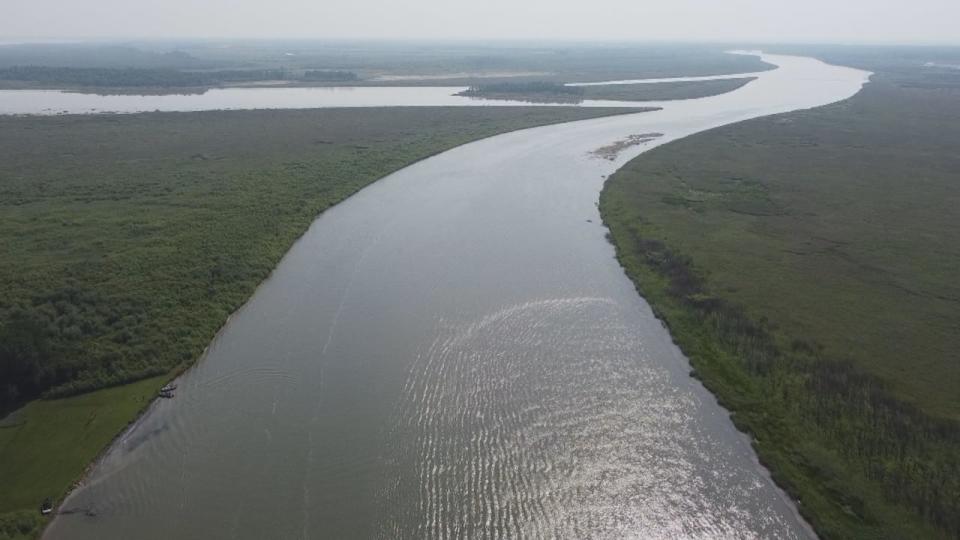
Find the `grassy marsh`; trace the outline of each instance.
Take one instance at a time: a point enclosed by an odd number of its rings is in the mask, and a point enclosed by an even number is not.
[[[879,75],[856,97],[834,105],[727,126],[660,147],[636,159],[610,178],[601,197],[601,210],[623,266],[690,358],[698,376],[734,414],[735,423],[756,437],[754,445],[779,482],[800,500],[800,509],[825,538],[948,538],[960,533],[960,365],[957,354],[960,349],[960,237],[954,220],[960,197],[960,94],[952,87],[929,88],[904,83],[903,72]]]

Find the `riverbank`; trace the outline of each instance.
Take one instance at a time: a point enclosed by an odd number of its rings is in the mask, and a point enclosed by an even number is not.
[[[465,87],[486,82],[528,81],[599,81],[630,78],[655,78],[720,75],[763,71],[773,68],[756,57],[725,54],[720,48],[704,45],[641,45],[521,46],[517,47],[428,45],[393,42],[368,43],[364,46],[330,43],[319,44],[300,43],[291,51],[279,50],[269,43],[224,46],[212,42],[181,43],[171,50],[157,50],[155,44],[124,44],[19,44],[0,47],[0,88],[13,86],[54,89],[83,87],[92,92],[127,92],[148,87],[153,94],[162,88],[174,94],[201,89],[250,84],[273,84],[307,86],[444,86]]]
[[[85,393],[81,396],[30,403],[16,423],[0,430],[0,475],[4,480],[1,531],[32,535],[41,521],[36,509],[45,496],[61,499],[89,462],[131,421],[169,375],[194,361],[229,315],[239,308],[319,213],[394,170],[466,142],[527,127],[629,112],[633,109],[487,108],[423,108],[159,113],[114,116],[0,117],[0,182],[4,195],[0,244],[8,255],[0,265],[3,286],[2,329],[6,342],[33,343],[27,354],[17,355],[23,365],[4,376],[6,406],[45,393],[49,398]],[[144,386],[115,386],[139,379]]]
[[[959,239],[952,221],[958,195],[956,181],[960,94],[948,88],[919,88],[880,73],[861,93],[847,101],[822,108],[744,122],[671,143],[641,156],[610,177],[601,196],[601,211],[623,267],[693,363],[696,374],[731,412],[737,425],[754,437],[754,447],[779,484],[799,500],[800,510],[822,536],[829,538],[950,538],[960,532],[960,443],[956,328],[960,317],[957,267]]]
[[[586,100],[631,101],[668,101],[700,98],[723,94],[734,91],[755,80],[755,76],[740,78],[699,81],[688,81],[580,86],[565,86],[559,83],[517,83],[511,82],[492,84],[480,84],[457,94],[461,96],[495,100],[526,101],[536,103],[579,103]]]
[[[94,508],[98,516],[61,516],[48,531],[50,538],[111,538],[133,529],[151,538],[216,536],[230,522],[236,535],[250,538],[308,536],[318,530],[335,537],[428,536],[459,526],[463,534],[601,536],[629,530],[655,537],[681,532],[712,537],[803,537],[806,528],[759,467],[747,443],[701,385],[688,379],[685,359],[614,260],[595,203],[603,180],[642,148],[627,145],[614,161],[595,155],[597,149],[660,132],[670,139],[736,119],[829,103],[856,93],[865,74],[800,58],[769,57],[782,67],[740,91],[712,100],[676,102],[658,112],[598,119],[508,134],[465,145],[397,172],[321,216],[289,251],[245,308],[237,311],[202,361],[178,382],[177,398],[159,403],[130,434],[129,441],[101,460],[89,482],[69,497],[71,508]],[[543,448],[523,442],[552,440]]]

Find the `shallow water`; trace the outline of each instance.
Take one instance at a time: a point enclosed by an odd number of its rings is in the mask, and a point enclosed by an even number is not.
[[[618,265],[595,206],[604,178],[641,151],[694,132],[753,117],[820,105],[846,98],[859,91],[868,74],[803,58],[763,56],[780,68],[727,95],[663,104],[664,110],[538,128],[502,135],[459,147],[388,176],[320,216],[243,309],[234,315],[202,360],[179,380],[176,398],[159,401],[111,450],[63,507],[90,511],[58,516],[45,538],[634,538],[803,538],[811,535],[790,501],[770,481],[747,443],[709,393],[688,375],[689,364]],[[615,160],[599,158],[591,152],[634,135],[656,132],[665,136],[624,150]]]

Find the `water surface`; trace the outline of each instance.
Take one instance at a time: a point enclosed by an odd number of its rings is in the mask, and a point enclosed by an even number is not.
[[[50,539],[195,538],[803,538],[811,535],[790,501],[771,482],[746,441],[708,392],[688,376],[689,364],[618,265],[595,206],[605,177],[643,150],[698,131],[757,116],[822,105],[857,93],[868,74],[803,58],[763,56],[780,68],[727,95],[661,104],[661,111],[583,121],[510,133],[462,146],[392,174],[320,216],[243,309],[236,313],[202,360],[180,380],[175,399],[159,401],[111,450],[63,507],[81,512],[57,517],[45,535]],[[663,133],[663,137],[627,149],[614,159],[599,158],[591,152],[636,134]]]
[[[131,95],[105,95],[55,90],[0,90],[0,114],[31,114],[44,115],[65,114],[118,113],[260,109],[286,109],[350,107],[416,106],[530,106],[531,102],[516,100],[493,100],[455,95],[467,87],[297,87],[287,88],[267,87],[214,88],[200,94]],[[577,105],[592,107],[640,106],[639,102],[629,102],[602,100],[587,100]],[[535,104],[560,107],[564,104]]]

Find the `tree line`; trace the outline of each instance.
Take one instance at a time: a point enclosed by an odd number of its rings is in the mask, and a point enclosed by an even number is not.
[[[582,97],[584,93],[583,87],[570,86],[560,83],[541,81],[531,81],[529,82],[497,82],[474,85],[468,88],[462,95],[471,96],[481,96],[493,94],[528,94],[559,95],[573,97]]]
[[[171,367],[153,365],[149,362],[155,354],[154,346],[141,332],[146,319],[145,310],[134,302],[115,298],[107,298],[97,293],[69,284],[59,289],[8,305],[0,305],[0,414],[36,397],[62,397],[166,372]]]
[[[356,73],[336,70],[308,70],[302,73],[281,68],[277,69],[190,71],[171,69],[118,68],[87,68],[28,66],[15,66],[0,69],[0,80],[26,82],[48,85],[63,85],[89,87],[208,87],[233,82],[244,82],[268,80],[315,81],[357,81],[358,77]]]

